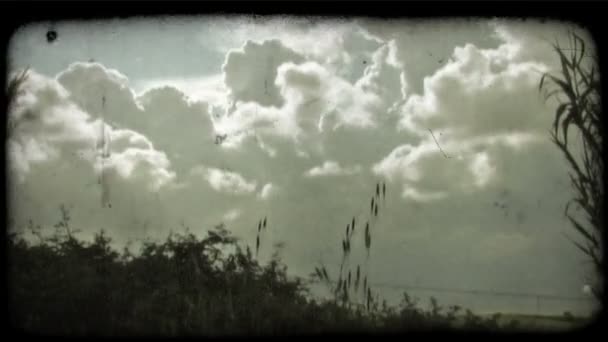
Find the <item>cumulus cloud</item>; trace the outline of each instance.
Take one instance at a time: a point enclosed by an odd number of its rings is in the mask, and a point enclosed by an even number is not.
[[[145,136],[133,130],[113,126],[84,110],[84,101],[76,101],[73,93],[64,87],[58,80],[44,76],[32,70],[23,86],[23,91],[8,117],[16,123],[7,142],[10,188],[11,215],[18,226],[29,218],[46,226],[56,222],[59,203],[77,211],[72,215],[77,225],[90,228],[84,234],[90,234],[97,229],[104,228],[121,236],[125,234],[122,230],[133,224],[137,212],[151,208],[161,215],[163,211],[154,198],[159,192],[166,189],[175,179],[175,174],[165,153],[156,149],[153,143]],[[164,221],[158,216],[154,225],[158,230]],[[139,203],[142,208],[135,208],[133,203]],[[32,206],[38,209],[34,212],[30,211]]]
[[[277,187],[271,183],[266,183],[261,189],[258,195],[259,198],[264,200],[268,199],[278,191]]]
[[[368,163],[377,158],[379,152],[389,151],[395,141],[408,140],[407,134],[392,132],[383,139],[375,139],[379,130],[393,130],[398,117],[395,110],[403,98],[402,88],[403,74],[390,57],[389,48],[379,40],[370,36],[362,29],[352,33],[342,32],[337,41],[350,47],[343,54],[366,54],[359,59],[360,72],[352,73],[347,77],[333,68],[331,62],[297,51],[313,60],[287,61],[278,65],[273,83],[284,102],[279,106],[265,104],[262,94],[252,94],[245,100],[238,102],[214,123],[218,132],[229,134],[223,145],[228,148],[242,148],[244,141],[252,141],[271,158],[277,157],[277,146],[269,142],[283,139],[294,144],[296,154],[303,158],[330,158],[348,163]],[[279,41],[247,42],[248,51],[231,51],[245,64],[247,54],[272,54],[275,49],[284,50],[289,41]],[[359,153],[345,153],[343,147],[352,145],[355,140],[368,140]],[[227,78],[230,70],[224,70]]]
[[[212,37],[206,37],[205,41],[212,40],[221,52],[234,50],[234,46],[242,46],[249,41],[261,42],[275,40],[279,41],[287,48],[296,52],[306,60],[316,62],[325,66],[333,73],[351,83],[353,83],[361,77],[365,69],[369,64],[373,54],[382,43],[378,38],[371,35],[356,23],[336,21],[330,22],[308,18],[265,18],[261,19],[243,18],[235,18],[229,21],[218,19],[217,25],[223,25],[227,30],[221,30]]]
[[[322,165],[311,168],[310,170],[306,171],[305,175],[309,177],[329,176],[348,175],[352,175],[357,173],[361,171],[361,167],[357,165],[352,167],[344,167],[340,166],[337,162],[333,161],[325,161]]]
[[[501,180],[496,177],[496,162],[501,159],[489,151],[495,151],[497,146],[516,150],[546,138],[546,128],[550,127],[552,107],[543,103],[537,89],[542,72],[548,70],[548,66],[539,61],[522,57],[521,43],[503,31],[496,36],[504,38],[501,44],[494,48],[484,49],[472,44],[455,47],[451,58],[431,75],[424,79],[424,93],[410,95],[402,107],[399,128],[418,137],[419,141],[398,146],[373,166],[374,172],[404,184],[402,196],[425,201],[440,200],[449,195],[479,190]],[[506,97],[516,101],[505,101]]]
[[[214,168],[209,168],[200,167],[193,169],[192,173],[202,175],[203,178],[208,181],[212,188],[217,191],[222,192],[223,191],[236,194],[245,194],[254,192],[257,185],[255,181],[248,181],[238,173]]]
[[[404,184],[403,196],[417,198],[420,192],[442,193],[441,196],[426,196],[427,201],[434,198],[439,199],[453,193],[464,193],[478,190],[502,180],[497,178],[496,163],[502,160],[502,156],[493,154],[500,149],[509,149],[515,153],[535,144],[546,143],[546,139],[530,134],[502,134],[489,137],[472,138],[464,140],[443,141],[439,138],[432,138],[430,131],[427,138],[417,145],[406,144],[397,147],[372,167],[373,172],[399,184]]]
[[[461,137],[519,131],[544,130],[551,119],[547,108],[543,103],[537,90],[542,72],[547,69],[543,64],[531,62],[513,62],[508,55],[501,54],[498,50],[483,50],[469,44],[463,47],[456,47],[453,56],[454,60],[431,76],[425,79],[423,95],[412,95],[403,107],[401,127],[423,132],[429,129],[447,131],[451,135]],[[507,97],[518,101],[505,101]]]
[[[356,82],[356,86],[367,92],[378,94],[383,99],[383,110],[387,110],[397,103],[401,102],[406,97],[405,88],[405,75],[403,69],[391,62],[390,52],[390,48],[389,44],[384,44],[373,54],[370,65],[366,68],[363,76]]]
[[[338,126],[373,127],[375,110],[381,102],[378,95],[363,90],[332,74],[322,66],[313,62],[308,62],[300,65],[289,63],[282,65],[278,72],[277,83],[284,97],[289,99],[288,103],[295,107],[294,116],[298,127],[307,133],[327,129],[332,130]],[[322,117],[335,115],[335,125],[323,125]]]
[[[241,214],[241,212],[237,209],[233,209],[229,211],[223,216],[224,220],[229,221],[233,221],[238,218]]]
[[[174,178],[174,174],[170,169],[170,163],[162,152],[155,150],[150,142],[142,135],[132,131],[117,129],[92,117],[73,101],[73,95],[58,82],[31,71],[23,87],[24,95],[18,101],[13,111],[9,115],[16,124],[8,143],[11,168],[19,180],[24,181],[30,168],[30,164],[60,158],[69,158],[73,156],[87,160],[93,170],[100,158],[108,159],[105,168],[115,169],[122,178],[141,177],[148,180],[152,188],[157,188]],[[108,145],[110,153],[106,158],[98,155],[100,140],[109,139]],[[113,138],[117,139],[115,143],[111,142]]]
[[[403,91],[411,94],[423,92],[424,78],[431,75],[448,62],[455,46],[462,46],[469,43],[481,48],[494,48],[500,44],[499,38],[487,32],[492,32],[492,26],[486,21],[461,21],[457,20],[428,22],[415,20],[411,21],[361,20],[360,25],[371,35],[389,44],[391,48],[391,61],[404,69],[403,81]],[[430,25],[434,29],[429,29]]]
[[[419,202],[427,202],[442,199],[446,197],[447,193],[443,191],[427,192],[421,192],[415,188],[406,186],[403,191],[403,197],[407,199],[412,199]]]
[[[286,47],[278,40],[267,40],[261,43],[257,43],[252,41],[247,41],[241,49],[230,51],[227,55],[222,70],[224,74],[224,81],[230,92],[230,96],[236,101],[255,101],[266,106],[280,106],[283,102],[274,83],[276,76],[278,67],[285,62],[301,62],[304,58],[294,51]]]
[[[224,107],[228,104],[226,95],[228,90],[225,85],[222,74],[216,74],[211,76],[199,77],[168,78],[152,79],[146,79],[133,82],[132,87],[139,94],[144,93],[148,90],[156,88],[172,87],[178,89],[186,95],[193,101],[207,103],[214,106],[220,107]]]
[[[151,180],[150,189],[157,190],[162,186],[172,181],[175,177],[175,173],[170,170],[170,163],[167,157],[164,153],[154,150],[151,143],[143,136],[135,132],[123,130],[109,133],[111,138],[115,134],[121,137],[114,142],[110,143],[110,154],[104,161],[103,167],[105,170],[114,168],[118,174],[124,178],[139,177],[147,178]],[[134,146],[126,146],[125,141],[131,142]]]
[[[106,121],[113,126],[126,127],[135,123],[138,118],[137,113],[141,112],[141,108],[134,99],[135,94],[130,88],[128,79],[117,70],[109,69],[98,63],[72,63],[68,68],[57,75],[56,79],[67,91],[72,101],[90,115],[95,118],[103,116]]]

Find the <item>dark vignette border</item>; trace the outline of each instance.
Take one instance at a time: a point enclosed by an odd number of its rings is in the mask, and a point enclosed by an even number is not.
[[[605,39],[603,35],[606,18],[605,5],[598,2],[550,2],[546,1],[526,2],[467,2],[445,1],[413,2],[407,1],[379,2],[302,2],[150,2],[134,1],[130,3],[124,2],[65,2],[61,3],[46,1],[40,2],[24,1],[4,3],[0,6],[2,15],[2,45],[5,57],[0,62],[5,75],[2,79],[3,89],[6,89],[6,59],[11,36],[19,27],[33,22],[44,21],[84,20],[160,16],[182,16],[202,14],[227,15],[250,15],[255,16],[288,15],[327,18],[369,17],[378,19],[453,18],[496,18],[555,20],[574,23],[588,30],[595,42],[600,62],[600,72],[605,69],[606,59]],[[567,338],[601,331],[605,316],[603,310],[594,323],[581,329],[559,334],[533,334],[529,336],[535,339],[541,337],[555,338],[560,335]],[[8,209],[6,191],[6,166],[0,169],[0,174],[4,180],[2,184],[2,198],[4,223],[2,227],[6,230]],[[2,285],[6,317],[10,317],[10,309],[8,305],[8,288],[5,276]],[[512,334],[484,336],[470,332],[453,333],[468,338],[475,336],[496,338],[505,337],[520,337]],[[2,238],[0,245],[2,249],[2,257],[4,265],[9,261],[6,254],[6,238]],[[6,142],[6,115],[0,122],[2,140]],[[5,321],[7,325],[3,332],[21,335]],[[339,337],[356,337],[351,334],[326,334],[328,338]],[[373,337],[409,337],[412,333],[405,336],[387,334]],[[6,114],[6,96],[3,90],[2,105]],[[2,148],[2,162],[6,162],[5,149]],[[602,98],[605,98],[605,88],[602,86]],[[362,337],[372,337],[371,335],[358,335]],[[317,337],[315,336],[294,336],[298,337]]]

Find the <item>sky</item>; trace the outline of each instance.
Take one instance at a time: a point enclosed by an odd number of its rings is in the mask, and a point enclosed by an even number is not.
[[[185,228],[199,235],[221,222],[246,244],[254,247],[258,221],[266,217],[269,225],[260,245],[260,260],[268,260],[276,243],[283,242],[282,257],[292,275],[307,276],[321,263],[336,272],[341,256],[341,241],[347,224],[356,218],[352,265],[365,263],[362,233],[364,222],[369,222],[373,238],[369,266],[372,283],[464,289],[476,289],[580,297],[592,269],[566,236],[577,237],[562,212],[574,194],[569,183],[567,164],[548,136],[557,103],[544,100],[537,87],[543,72],[559,72],[559,63],[551,43],[568,44],[568,29],[575,29],[594,45],[586,32],[567,23],[505,20],[381,20],[366,18],[331,19],[280,17],[265,18],[205,16],[38,23],[27,24],[13,35],[8,51],[9,76],[29,66],[30,74],[8,117],[19,123],[7,141],[11,229],[25,230],[29,221],[50,228],[60,219],[59,205],[66,205],[80,237],[89,239],[102,228],[119,244],[135,246],[144,239],[162,239]],[[474,296],[410,291],[424,301],[430,294],[446,305],[459,304],[481,312],[497,310],[515,312],[587,312],[586,302]],[[376,198],[379,216],[372,215],[369,204],[378,183],[386,185],[386,194]],[[377,288],[390,301],[399,300],[402,289]],[[46,31],[55,29],[58,39],[47,43]],[[216,145],[217,135],[226,137]]]

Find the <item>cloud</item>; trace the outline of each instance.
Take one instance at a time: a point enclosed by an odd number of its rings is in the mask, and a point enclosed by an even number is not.
[[[587,53],[591,56],[597,51],[596,46],[589,32],[582,27],[572,23],[568,23],[553,21],[509,21],[500,19],[496,19],[491,24],[496,38],[507,44],[502,47],[507,47],[515,60],[520,62],[531,61],[541,62],[554,72],[559,72],[561,68],[559,57],[553,49],[553,43],[565,47],[572,43],[570,35],[571,31],[575,33],[584,40]],[[583,64],[594,61],[590,58],[583,60]]]
[[[229,211],[223,216],[224,220],[229,221],[233,221],[238,218],[241,214],[241,212],[237,209],[233,209]]]
[[[499,38],[486,33],[492,29],[488,21],[455,20],[443,21],[438,20],[432,21],[417,20],[404,22],[400,20],[389,21],[368,19],[360,21],[361,27],[371,35],[391,46],[391,61],[404,69],[404,86],[403,91],[412,94],[422,92],[424,79],[446,64],[455,46],[461,46],[469,43],[481,48],[494,48],[500,44]],[[429,29],[432,25],[433,29]]]
[[[506,134],[462,140],[442,141],[440,137],[435,139],[431,137],[429,132],[427,139],[416,145],[407,144],[399,146],[372,167],[373,172],[399,184],[404,184],[404,196],[413,198],[440,199],[446,196],[478,191],[483,188],[501,180],[497,178],[497,167],[496,163],[502,160],[503,155],[494,155],[495,151],[505,149],[511,150],[515,153],[522,149],[547,141],[534,135],[527,134]],[[417,196],[422,192],[441,193],[441,196]]]
[[[91,228],[84,233],[85,237],[103,227],[116,234],[120,239],[139,232],[133,228],[123,231],[145,216],[156,222],[149,228],[159,231],[166,221],[162,216],[164,211],[157,199],[158,194],[169,189],[174,183],[176,176],[168,156],[160,150],[143,134],[127,128],[118,128],[114,125],[102,122],[99,117],[84,110],[83,106],[93,103],[82,98],[78,99],[56,79],[46,77],[32,70],[23,86],[24,93],[19,97],[9,116],[16,125],[7,142],[10,186],[11,214],[17,225],[30,219],[47,226],[55,222],[59,204],[64,204],[73,209],[73,224]],[[149,209],[155,213],[141,214]],[[27,209],[36,206],[36,212]],[[103,181],[99,178],[103,169]],[[134,207],[135,202],[142,207]]]
[[[402,101],[406,97],[405,90],[405,75],[403,70],[398,66],[391,63],[390,58],[390,45],[384,44],[375,51],[369,64],[365,71],[364,75],[358,80],[355,85],[364,91],[376,94],[382,98],[384,105],[383,110],[389,110],[395,104]]]
[[[546,135],[546,128],[550,127],[553,107],[544,104],[537,90],[541,72],[549,69],[545,64],[521,58],[519,45],[511,39],[492,49],[482,49],[472,44],[456,47],[450,60],[424,80],[424,91],[422,95],[414,94],[408,97],[402,108],[399,128],[419,137],[418,142],[402,144],[373,166],[374,173],[404,182],[403,196],[423,200],[440,200],[446,196],[469,191],[477,191],[497,181],[495,164],[500,158],[489,153],[497,146],[513,149],[536,143]],[[506,97],[518,101],[503,101]],[[433,197],[429,194],[443,194]]]
[[[232,193],[237,194],[245,194],[254,192],[257,185],[255,181],[250,182],[245,179],[239,174],[235,172],[227,171],[215,168],[206,168],[202,167],[193,169],[193,174],[201,174],[203,178],[207,181],[215,191]]]
[[[118,174],[124,178],[139,177],[147,178],[151,180],[150,188],[157,191],[161,186],[173,181],[175,177],[175,173],[170,170],[170,163],[167,157],[164,153],[154,150],[151,143],[142,135],[131,131],[122,130],[109,133],[111,137],[116,134],[119,138],[115,143],[113,139],[109,146],[110,154],[104,162],[104,169],[110,169],[114,168]],[[125,142],[129,142],[135,146],[126,145]]]
[[[226,59],[222,67],[224,75],[224,81],[230,92],[230,96],[236,101],[255,101],[265,106],[280,106],[283,101],[279,94],[278,90],[274,84],[277,72],[277,68],[282,64],[290,61],[297,62],[301,62],[304,58],[294,51],[284,46],[280,40],[266,40],[261,43],[257,43],[252,41],[247,41],[241,49],[231,51],[227,54]]]
[[[217,130],[230,136],[223,146],[233,148],[240,148],[246,139],[254,139],[259,147],[271,158],[277,156],[276,145],[269,144],[270,140],[282,139],[295,142],[296,153],[304,158],[334,159],[347,163],[363,161],[367,163],[378,157],[378,152],[389,149],[395,141],[409,140],[403,133],[393,132],[398,116],[396,110],[404,98],[401,90],[403,78],[399,69],[390,60],[389,48],[362,30],[351,33],[332,30],[332,35],[337,33],[336,40],[349,47],[343,54],[365,54],[360,61],[360,71],[348,79],[319,55],[308,55],[298,50],[304,56],[311,59],[298,62],[288,61],[278,65],[274,83],[283,102],[279,107],[264,104],[260,94],[237,103],[214,123]],[[268,55],[277,48],[281,49],[289,43],[282,39],[280,43],[275,41],[258,43],[250,42],[244,45],[256,48],[248,50],[250,54]],[[351,144],[359,138],[369,142],[360,153],[345,153],[343,147]],[[379,130],[391,130],[386,139],[375,139]],[[241,58],[244,52],[232,51]],[[226,78],[230,72],[225,70]]]
[[[259,42],[277,40],[284,46],[302,56],[304,60],[316,62],[325,66],[334,74],[352,84],[361,77],[374,52],[381,44],[378,38],[370,35],[357,24],[352,22],[318,20],[314,18],[304,18],[284,17],[266,18],[237,17],[227,20],[218,18],[213,24],[222,28],[213,34],[203,38],[207,44],[215,45],[219,51],[234,51],[233,46],[244,46],[248,41]]]
[[[474,135],[495,134],[520,131],[545,130],[551,119],[549,108],[545,106],[537,89],[541,74],[546,68],[540,63],[525,62],[521,63],[509,60],[509,56],[500,55],[496,50],[482,50],[469,44],[463,47],[457,47],[453,55],[454,61],[447,64],[431,76],[425,79],[423,95],[414,95],[409,98],[403,107],[401,127],[421,132],[431,129],[438,131],[446,131],[452,136],[464,137]],[[517,99],[517,101],[505,101],[504,98]]]
[[[227,106],[227,99],[226,95],[228,91],[224,83],[223,77],[220,73],[212,76],[198,77],[169,78],[149,79],[140,80],[133,83],[133,90],[139,94],[141,94],[151,89],[157,88],[172,87],[178,89],[194,102],[201,102],[220,107]]]
[[[333,161],[326,161],[320,166],[313,167],[304,174],[309,177],[329,176],[348,175],[352,175],[357,173],[361,171],[361,166],[355,166],[347,168],[340,166],[337,162]]]
[[[135,95],[129,86],[129,80],[117,70],[109,69],[98,63],[82,63],[78,62],[70,64],[68,68],[57,75],[56,79],[67,91],[71,100],[84,111],[95,118],[103,117],[110,125],[121,127],[127,127],[135,123],[142,109],[134,99]]]
[[[403,193],[403,197],[406,199],[411,199],[415,201],[422,202],[427,202],[442,199],[447,196],[446,192],[441,191],[431,192],[421,192],[415,188],[405,186]]]
[[[259,198],[265,200],[269,199],[272,196],[278,191],[277,187],[271,183],[266,183],[261,189],[258,195]]]
[[[28,78],[23,86],[24,94],[9,115],[17,124],[8,143],[11,168],[18,180],[24,181],[32,163],[38,164],[62,158],[78,158],[85,159],[93,169],[101,158],[96,153],[102,134],[109,139],[108,146],[110,154],[105,167],[110,170],[115,169],[122,178],[145,178],[152,188],[157,188],[171,180],[175,175],[170,169],[170,163],[162,152],[155,150],[145,136],[129,130],[120,130],[94,119],[77,104],[73,102],[73,95],[58,82],[31,71]],[[111,143],[113,138],[117,139],[115,143]]]
[[[353,84],[360,78],[374,59],[375,52],[381,47],[383,42],[375,37],[371,36],[364,30],[355,24],[354,27],[333,38],[333,45],[321,51],[317,52],[317,56],[326,56],[325,63],[329,69],[339,77]],[[318,58],[317,60],[324,61]]]

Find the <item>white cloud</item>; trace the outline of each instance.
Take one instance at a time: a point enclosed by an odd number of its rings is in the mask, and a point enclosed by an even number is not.
[[[255,181],[248,181],[238,173],[214,168],[197,167],[191,171],[195,174],[201,174],[214,190],[220,192],[226,192],[236,194],[245,194],[254,192],[256,188],[257,184]]]
[[[241,214],[241,211],[237,209],[233,209],[229,211],[223,216],[224,220],[229,221],[233,221],[237,219]]]
[[[295,18],[274,18],[254,19],[247,17],[234,18],[229,21],[218,19],[213,24],[222,26],[224,30],[219,30],[213,37],[205,36],[204,39],[207,45],[210,40],[220,51],[224,52],[233,50],[235,46],[243,46],[249,41],[259,42],[277,40],[287,48],[296,52],[306,60],[316,62],[325,66],[334,74],[352,83],[359,79],[370,60],[373,53],[382,43],[379,39],[370,35],[356,23],[337,20],[332,22]]]
[[[351,167],[344,167],[340,166],[337,162],[333,161],[326,161],[320,166],[313,167],[304,174],[309,177],[328,176],[353,175],[360,172],[361,168],[359,165]]]
[[[406,21],[394,20],[390,21],[369,19],[361,21],[361,26],[372,35],[389,44],[391,51],[391,64],[398,65],[404,69],[404,90],[411,94],[423,92],[424,78],[432,74],[438,69],[446,64],[455,46],[461,46],[470,43],[481,48],[493,48],[499,45],[497,37],[488,34],[492,28],[487,21],[455,20],[443,21],[439,20],[431,21]]]
[[[548,109],[543,103],[537,87],[542,73],[547,68],[539,63],[513,61],[509,55],[500,53],[504,49],[490,50],[483,50],[469,44],[463,47],[456,47],[453,55],[454,61],[450,62],[424,81],[424,95],[411,95],[403,107],[401,127],[420,132],[430,129],[437,131],[447,130],[452,134],[461,137],[509,132],[545,130],[551,119]],[[518,99],[515,101],[505,101],[505,98]]]
[[[478,187],[482,187],[488,183],[494,172],[495,168],[490,164],[488,154],[483,152],[475,154],[472,161],[471,160],[470,168],[475,177],[474,184]]]
[[[70,158],[74,156],[88,161],[92,171],[96,167],[100,157],[95,152],[102,134],[101,121],[93,118],[73,101],[74,95],[57,82],[31,71],[23,87],[25,93],[9,115],[18,123],[9,140],[9,161],[19,180],[24,181],[32,163],[48,162],[60,158]],[[109,139],[110,154],[105,168],[117,170],[119,176],[126,178],[144,178],[152,189],[157,189],[171,180],[174,176],[165,154],[154,149],[151,143],[143,135],[127,130],[118,130],[104,123],[105,136]],[[125,82],[114,72],[110,72],[113,79]],[[116,138],[116,143],[112,144],[112,138]]]
[[[222,74],[212,76],[194,77],[149,79],[139,80],[133,84],[133,89],[140,95],[154,88],[174,87],[187,95],[189,99],[198,102],[203,102],[215,105],[215,106],[224,107],[227,105],[227,94],[228,90],[225,85]]]
[[[276,83],[287,102],[283,109],[286,113],[288,122],[297,136],[305,139],[322,131],[330,131],[342,126],[365,128],[371,128],[375,126],[376,110],[381,107],[381,100],[376,94],[367,92],[330,73],[327,69],[315,62],[308,62],[298,65],[287,63],[279,67]]]
[[[259,198],[265,200],[269,199],[272,196],[278,191],[277,187],[271,183],[268,183],[263,186],[258,195]]]
[[[395,103],[404,100],[406,95],[405,90],[406,86],[404,72],[401,68],[393,64],[395,62],[391,60],[390,45],[386,44],[382,46],[373,54],[371,62],[365,70],[364,75],[356,82],[356,86],[367,92],[374,93],[381,97],[384,105],[382,110],[385,111],[392,107]]]
[[[412,199],[416,201],[423,202],[428,202],[442,199],[447,197],[447,193],[442,191],[432,192],[424,193],[426,192],[421,192],[415,188],[405,186],[403,193],[403,197],[407,199]]]
[[[292,61],[297,62],[301,62],[304,58],[294,51],[284,46],[280,40],[266,40],[261,43],[257,43],[252,41],[247,41],[241,49],[230,51],[227,55],[222,70],[224,74],[224,81],[230,92],[231,97],[236,101],[255,101],[265,106],[275,106],[279,107],[283,102],[274,83],[277,73],[277,69],[281,64]]]
[[[435,141],[428,132],[429,137],[417,145],[405,144],[396,148],[380,161],[373,165],[372,169],[375,174],[383,176],[392,181],[404,184],[404,196],[417,197],[421,193],[431,193],[442,192],[440,197],[479,190],[503,180],[496,178],[496,163],[502,159],[502,155],[495,154],[498,148],[511,150],[515,152],[520,151],[523,147],[548,142],[533,135],[517,134],[505,134],[487,137],[473,138],[465,140],[441,140]],[[427,197],[428,201],[438,196]]]

